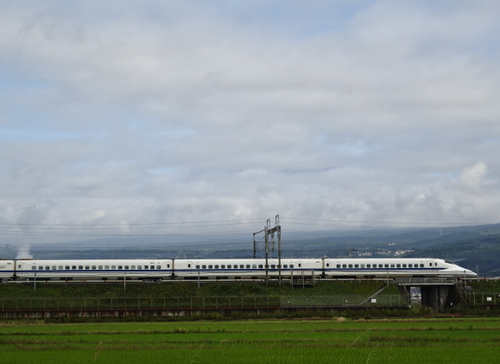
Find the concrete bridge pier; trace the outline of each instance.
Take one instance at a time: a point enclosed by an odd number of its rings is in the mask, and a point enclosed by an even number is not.
[[[444,311],[443,310],[452,306],[457,303],[456,296],[456,290],[455,286],[422,286],[421,289],[422,301],[422,305],[430,307],[438,312]]]
[[[421,292],[421,302],[423,306],[431,307],[433,309],[437,312],[441,312],[461,302],[461,297],[459,293],[459,283],[453,279],[431,278],[410,278],[408,279],[402,279],[396,280],[397,284],[406,292],[410,291],[411,287],[419,287]]]

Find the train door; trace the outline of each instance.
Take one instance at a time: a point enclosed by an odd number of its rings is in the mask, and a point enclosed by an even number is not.
[[[196,263],[192,261],[187,261],[185,267],[183,267],[184,269],[183,273],[185,277],[197,277],[199,276],[199,272],[196,272]]]
[[[303,264],[304,263],[300,260],[298,260],[294,262],[294,265],[295,279],[300,279],[300,280],[304,279],[304,273],[305,275]]]
[[[321,278],[326,278],[326,271],[327,267],[329,270],[330,266],[330,263],[328,262],[326,256],[322,257],[321,262],[322,269],[321,272]]]

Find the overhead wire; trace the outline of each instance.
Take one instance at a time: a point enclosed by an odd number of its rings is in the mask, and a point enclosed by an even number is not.
[[[0,223],[0,233],[7,235],[48,236],[74,236],[107,237],[151,237],[189,235],[209,235],[250,234],[256,232],[249,230],[206,229],[210,228],[220,228],[234,226],[246,226],[251,225],[258,229],[257,224],[267,220],[254,218],[255,219],[229,220],[212,220],[144,223],[111,223],[91,225],[47,223]],[[409,227],[444,227],[474,225],[484,225],[480,223],[447,222],[442,223],[387,221],[323,219],[316,219],[285,217],[280,217],[280,223],[290,226],[305,226],[327,228],[346,228],[402,226]],[[304,230],[296,230],[288,229],[287,232],[304,232]],[[189,231],[184,230],[189,227]],[[151,232],[143,231],[146,229]],[[179,231],[172,231],[174,229]]]

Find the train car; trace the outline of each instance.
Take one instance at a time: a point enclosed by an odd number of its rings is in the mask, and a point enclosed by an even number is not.
[[[94,280],[133,279],[167,279],[171,277],[173,273],[173,260],[136,259],[103,259],[101,260],[16,260],[16,277],[20,280]]]
[[[4,281],[9,280],[13,278],[15,274],[14,270],[15,268],[15,261],[13,260],[4,259],[0,259],[0,281]]]
[[[412,277],[476,278],[477,274],[469,270],[447,261],[441,259],[427,258],[379,258],[365,259],[361,258],[345,259],[332,259],[326,258],[324,261],[324,273],[325,277],[337,278],[341,277],[346,278],[389,278]]]
[[[338,258],[306,259],[296,258],[294,259],[282,259],[280,268],[278,259],[269,259],[267,270],[265,259],[178,259],[174,260],[136,259],[60,260],[0,260],[0,279],[4,281],[9,280],[113,280],[134,279],[138,280],[199,279],[261,279],[266,277],[275,278],[281,274],[282,278],[314,277],[321,278],[386,278],[411,277],[439,277],[472,278],[477,277],[476,273],[450,262],[441,259],[423,258]]]
[[[176,259],[174,262],[174,274],[176,278],[185,279],[227,279],[231,278],[236,279],[260,279],[266,277],[266,263],[265,259]],[[322,273],[322,259],[302,259],[281,259],[281,273],[282,277],[300,276],[304,275],[311,276],[313,275],[318,276]],[[280,273],[279,263],[279,259],[269,259],[267,273],[271,277],[278,277]]]

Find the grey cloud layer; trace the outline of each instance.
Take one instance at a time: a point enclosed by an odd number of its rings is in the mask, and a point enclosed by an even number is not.
[[[46,224],[188,221],[268,217],[278,212],[287,217],[371,221],[494,223],[500,202],[499,169],[496,154],[500,138],[499,26],[495,16],[500,10],[495,1],[449,1],[434,5],[421,2],[378,1],[372,2],[313,2],[306,7],[299,2],[234,2],[231,7],[222,2],[145,2],[139,9],[134,2],[51,2],[17,2],[1,6],[0,65],[0,171],[2,175],[0,221],[15,222],[27,206],[41,206]]]

